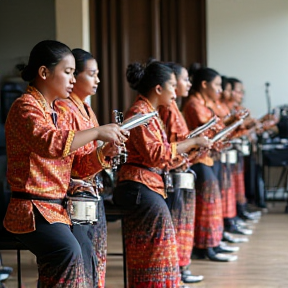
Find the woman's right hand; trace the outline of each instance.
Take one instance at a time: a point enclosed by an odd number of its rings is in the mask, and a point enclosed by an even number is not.
[[[119,153],[119,146],[117,146],[112,143],[106,143],[102,148],[102,152],[104,156],[114,157],[118,155]]]
[[[204,147],[211,148],[213,144],[213,142],[206,136],[202,137],[195,137],[196,145],[201,146],[199,147]]]
[[[130,132],[126,130],[121,128],[119,125],[112,123],[113,124],[108,124],[100,126],[95,128],[97,132],[97,135],[96,140],[100,140],[104,142],[114,143],[116,145],[120,145],[128,140],[128,139]]]

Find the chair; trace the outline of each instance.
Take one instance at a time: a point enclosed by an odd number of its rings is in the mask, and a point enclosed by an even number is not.
[[[107,256],[122,256],[123,258],[123,270],[124,284],[124,288],[127,288],[127,277],[126,258],[126,250],[124,232],[123,220],[125,216],[129,215],[131,212],[131,210],[124,210],[117,206],[112,204],[108,201],[104,201],[105,211],[105,212],[107,220],[108,222],[110,218],[113,221],[120,219],[121,221],[122,241],[122,247],[123,253],[107,253]]]
[[[3,229],[2,229],[0,233],[0,250],[16,250],[17,252],[17,276],[18,288],[22,288],[21,269],[21,254],[20,250],[27,250],[26,246],[16,239],[13,234],[10,233]]]
[[[4,218],[10,197],[11,192],[10,191],[6,178],[7,163],[7,159],[6,155],[0,155],[0,212],[0,250],[17,250],[17,266],[18,288],[21,288],[22,284],[21,275],[21,257],[20,250],[27,250],[27,248],[19,241],[15,238],[13,234],[5,230],[2,223]]]

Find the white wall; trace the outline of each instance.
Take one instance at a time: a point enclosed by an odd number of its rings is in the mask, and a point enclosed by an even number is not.
[[[250,109],[253,116],[258,117],[267,112],[267,104],[265,94],[265,82],[270,82],[270,91],[272,107],[282,104],[288,104],[288,0],[207,0],[207,40],[208,48],[207,52],[208,62],[208,66],[215,69],[221,74],[230,77],[236,77],[243,81],[245,88],[245,95],[244,106]]]

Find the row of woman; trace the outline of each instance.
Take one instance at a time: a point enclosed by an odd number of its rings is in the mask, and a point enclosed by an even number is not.
[[[189,140],[188,136],[192,130],[207,122],[212,118],[216,103],[221,94],[221,76],[215,71],[209,68],[199,69],[193,76],[193,93],[189,98],[184,107],[185,120],[177,106],[175,96],[187,96],[191,87],[187,71],[184,67],[171,63],[160,63],[156,61],[143,65],[136,63],[129,65],[127,72],[127,78],[131,88],[137,91],[139,96],[126,115],[127,119],[137,113],[147,113],[155,110],[159,111],[161,120],[156,118],[146,126],[142,126],[131,131],[131,135],[127,142],[128,156],[127,163],[122,166],[118,174],[118,185],[114,192],[114,202],[132,210],[131,214],[125,218],[124,232],[128,263],[129,287],[174,287],[173,279],[177,279],[180,270],[182,282],[189,283],[200,281],[204,276],[194,276],[188,268],[190,263],[192,249],[198,258],[208,258],[215,261],[228,262],[237,260],[237,255],[222,254],[229,252],[236,252],[238,248],[221,244],[224,228],[222,208],[222,200],[219,183],[214,170],[213,159],[209,155],[210,150],[221,150],[221,145],[212,145],[212,141],[205,136],[189,139],[193,141],[186,151],[177,149],[178,154],[171,158],[170,149],[176,144],[178,148]],[[179,172],[186,175],[191,167],[196,173],[196,209],[195,205],[195,191],[193,186],[183,188],[175,187],[172,193],[164,190],[165,186],[159,174],[165,175],[165,168],[173,174]],[[210,138],[226,126],[224,122],[208,130]],[[167,71],[165,82],[157,77],[159,72]],[[164,202],[166,197],[170,215]],[[171,91],[167,96],[165,90]],[[164,95],[167,101],[161,100]],[[158,73],[152,71],[157,68]],[[155,281],[162,284],[155,285]]]
[[[190,130],[208,121],[212,114],[210,109],[203,111],[209,102],[205,95],[221,92],[221,78],[218,73],[206,79],[208,68],[197,78],[195,73],[193,80],[194,97],[190,97],[184,110],[187,125],[176,104],[176,96],[187,96],[191,85],[185,68],[174,64],[152,61],[146,65],[135,63],[128,65],[126,76],[131,88],[137,91],[139,95],[127,113],[127,119],[135,114],[159,111],[160,117],[155,117],[146,125],[137,127],[128,132],[113,124],[100,126],[92,109],[84,100],[88,95],[95,94],[99,83],[97,62],[91,54],[80,49],[71,50],[63,43],[49,40],[38,43],[31,51],[28,64],[22,72],[22,78],[30,83],[26,93],[12,104],[5,126],[7,146],[8,168],[7,178],[11,187],[12,195],[4,221],[5,228],[12,233],[36,255],[39,272],[38,287],[105,287],[106,245],[106,223],[103,202],[100,203],[100,215],[97,225],[72,226],[63,201],[72,179],[81,179],[91,184],[97,172],[110,167],[109,157],[117,155],[119,146],[126,142],[128,160],[118,171],[118,184],[114,192],[113,202],[132,210],[124,221],[124,228],[127,256],[129,287],[183,287],[181,280],[188,283],[201,281],[203,276],[194,276],[187,267],[190,261],[193,244],[198,250],[198,256],[218,261],[233,261],[237,256],[220,254],[231,250],[220,245],[223,234],[223,218],[219,185],[212,168],[213,160],[207,153],[213,146],[207,136],[187,138]],[[192,166],[197,175],[196,188],[196,206],[194,186],[184,189],[173,189],[174,193],[169,193],[169,171],[194,174],[188,169]],[[194,126],[190,126],[189,118],[193,115],[198,117]],[[98,148],[97,140],[109,143]],[[193,103],[191,110],[187,111],[191,98]]]

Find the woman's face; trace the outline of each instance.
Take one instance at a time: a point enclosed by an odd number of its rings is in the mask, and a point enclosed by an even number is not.
[[[241,104],[242,101],[244,96],[243,84],[239,82],[236,82],[234,85],[234,90],[232,92],[232,96],[236,103]]]
[[[227,83],[224,90],[222,94],[223,94],[224,100],[228,101],[231,100],[232,94],[232,87],[231,83]]]
[[[222,80],[220,76],[218,74],[211,82],[207,82],[207,85],[205,93],[206,93],[208,97],[214,101],[215,101],[219,100],[222,92],[222,85],[221,87]]]
[[[177,96],[180,97],[187,97],[189,94],[190,89],[192,85],[190,81],[189,82],[189,77],[187,69],[183,68],[181,70],[181,74],[178,76],[176,89],[175,91]]]
[[[100,82],[98,75],[99,72],[97,63],[95,59],[90,59],[86,61],[86,62],[84,71],[80,72],[76,77],[76,82],[74,86],[73,93],[74,91],[77,95],[77,96],[84,100],[87,96],[96,94],[97,89]]]
[[[74,74],[75,68],[75,60],[73,55],[71,54],[67,54],[54,68],[53,70],[48,70],[48,72],[45,83],[46,86],[49,90],[51,95],[56,96],[55,98],[67,98],[71,94],[75,80]]]
[[[172,72],[171,77],[168,81],[167,80],[162,88],[161,93],[159,96],[159,105],[168,106],[172,103],[172,101],[176,99],[176,98],[175,90],[177,85],[176,77],[174,73],[173,74]]]

